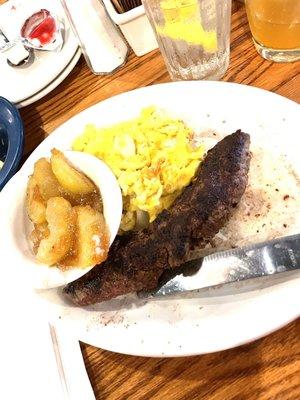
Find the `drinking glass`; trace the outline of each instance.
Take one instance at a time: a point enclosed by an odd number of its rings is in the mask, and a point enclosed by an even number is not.
[[[246,0],[246,6],[249,23],[253,38],[254,43],[259,54],[266,59],[279,62],[290,62],[300,60],[300,0]]]
[[[230,45],[230,32],[231,0],[143,0],[145,10],[156,35],[160,50],[166,63],[167,68],[172,80],[199,80],[203,79],[216,80],[220,79],[225,73],[229,65]]]

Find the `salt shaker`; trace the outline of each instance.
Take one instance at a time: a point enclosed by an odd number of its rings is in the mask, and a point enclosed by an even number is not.
[[[112,73],[123,65],[126,60],[128,52],[128,48],[124,39],[121,35],[108,16],[102,3],[98,0],[60,0],[74,32],[77,37],[86,61],[93,73],[100,75]]]

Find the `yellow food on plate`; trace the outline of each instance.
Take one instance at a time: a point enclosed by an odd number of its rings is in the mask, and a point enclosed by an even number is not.
[[[92,181],[82,173],[76,169],[68,162],[63,153],[53,148],[50,161],[51,163],[52,170],[56,178],[63,189],[73,194],[86,194],[94,192],[96,188]]]
[[[98,128],[93,125],[88,125],[80,136],[74,140],[72,150],[83,151],[96,156],[108,164],[116,176],[122,190],[124,205],[124,213],[121,225],[121,230],[125,231],[135,228],[138,212],[146,212],[151,223],[163,209],[170,207],[174,200],[191,181],[195,174],[200,162],[204,156],[205,150],[203,146],[194,147],[193,142],[194,132],[182,120],[173,118],[166,113],[153,107],[149,107],[142,110],[137,118],[107,127]]]
[[[64,269],[74,267],[84,268],[92,266],[105,260],[109,247],[109,235],[103,215],[102,201],[99,190],[93,182],[84,174],[73,167],[59,150],[53,149],[50,162],[44,157],[35,162],[33,174],[28,179],[26,195],[26,206],[28,215],[34,226],[29,238],[32,244],[33,251],[36,255],[36,259],[40,262],[50,266],[55,265]]]
[[[66,199],[73,205],[90,205],[102,212],[102,204],[98,190],[91,180],[79,171],[75,170],[67,161],[62,152],[54,148],[52,151],[51,163],[44,157],[35,162],[33,176],[39,192],[43,199],[46,201],[52,197],[62,196]],[[61,182],[69,182],[63,186],[62,186],[53,171],[52,165],[54,165],[59,172],[57,173]],[[72,185],[73,191],[67,190]],[[38,221],[31,220],[34,222],[39,223]],[[59,169],[63,164],[63,168]],[[33,186],[30,184],[29,188]]]
[[[73,208],[76,215],[75,234],[75,240],[71,254],[59,263],[63,266],[72,266],[76,265],[82,267],[99,264],[107,258],[109,243],[109,236],[107,232],[103,215],[99,212],[88,206],[78,206]]]
[[[26,199],[26,204],[28,215],[31,221],[36,224],[41,224],[46,222],[46,204],[45,200],[42,196],[37,181],[34,176],[30,176],[28,182],[27,186]]]
[[[48,224],[49,236],[41,240],[37,250],[37,260],[42,263],[52,265],[58,262],[66,256],[71,249],[74,241],[74,232],[76,220],[76,216],[70,203],[62,197],[54,197],[47,200],[46,215],[46,220]]]
[[[46,222],[38,224],[34,224],[34,228],[32,232],[31,231],[30,239],[33,245],[33,250],[36,255],[40,243],[42,239],[44,239],[48,237],[50,232],[49,231],[48,223]]]
[[[52,197],[61,196],[63,192],[63,188],[59,184],[52,170],[51,166],[49,162],[46,158],[41,158],[35,163],[34,167],[34,171],[33,175],[39,188],[40,192],[42,196],[46,201]]]

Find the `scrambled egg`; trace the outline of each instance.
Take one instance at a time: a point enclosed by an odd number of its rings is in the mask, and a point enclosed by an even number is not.
[[[140,215],[146,212],[151,223],[163,209],[169,208],[175,199],[190,182],[194,176],[200,162],[204,156],[205,150],[203,146],[194,148],[192,144],[193,136],[193,131],[186,126],[184,122],[178,119],[174,119],[154,107],[149,107],[141,111],[138,118],[100,129],[92,125],[88,125],[80,136],[76,138],[73,144],[73,150],[82,151],[92,154],[105,161],[115,174],[121,187],[124,203],[124,212],[121,227],[122,231],[130,230],[134,228]]]

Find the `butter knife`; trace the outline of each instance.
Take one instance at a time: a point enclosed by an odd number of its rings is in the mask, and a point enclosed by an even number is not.
[[[256,278],[276,275],[286,273],[300,269],[300,234],[285,237],[240,248],[213,253],[200,259],[194,260],[183,265],[179,270],[173,272],[166,271],[159,286],[155,291],[139,293],[139,298],[160,297],[188,292],[192,293],[199,292],[203,289],[231,283],[244,281]]]

